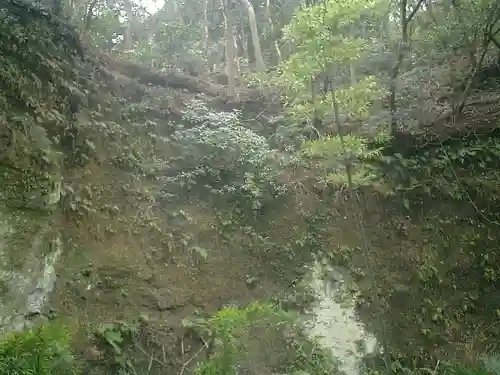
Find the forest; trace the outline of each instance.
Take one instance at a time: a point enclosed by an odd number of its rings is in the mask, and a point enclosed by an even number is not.
[[[0,375],[496,375],[500,374],[500,53],[500,2],[493,0],[104,0],[0,0]]]

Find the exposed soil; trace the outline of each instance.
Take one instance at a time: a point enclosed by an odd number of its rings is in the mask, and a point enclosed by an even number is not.
[[[181,326],[183,319],[202,313],[214,312],[232,302],[244,306],[254,300],[266,301],[284,297],[297,274],[293,270],[298,260],[289,260],[287,264],[271,254],[266,255],[241,232],[236,231],[228,242],[227,234],[218,233],[216,212],[206,203],[199,201],[168,204],[158,202],[145,202],[117,188],[127,183],[137,186],[126,174],[112,168],[92,166],[92,173],[85,173],[85,184],[90,190],[103,192],[93,196],[95,208],[116,205],[121,213],[112,215],[104,210],[83,215],[75,224],[74,219],[60,218],[67,246],[58,268],[58,279],[51,306],[62,318],[69,319],[76,331],[75,344],[82,354],[96,344],[92,342],[93,333],[100,324],[121,320],[130,321],[144,314],[150,318],[143,337],[142,350],[150,356],[154,350],[159,359],[154,361],[150,374],[178,373],[190,354],[188,344],[195,350],[201,345],[199,339],[184,337],[190,332]],[[141,357],[136,350],[136,366],[149,366],[149,357],[145,355],[141,364]],[[206,260],[194,250],[188,250],[192,245],[206,249]],[[184,218],[172,218],[172,212],[183,212]],[[280,262],[283,272],[274,266]],[[74,181],[79,181],[79,177],[74,175]],[[136,199],[136,204],[127,203]]]

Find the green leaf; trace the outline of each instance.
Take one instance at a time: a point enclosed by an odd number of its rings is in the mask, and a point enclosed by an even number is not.
[[[403,200],[403,206],[408,210],[410,210],[410,203],[408,199],[409,198],[404,197]]]

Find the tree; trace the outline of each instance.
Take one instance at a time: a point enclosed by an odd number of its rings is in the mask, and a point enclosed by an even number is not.
[[[124,4],[127,15],[127,22],[126,29],[124,37],[125,47],[127,50],[131,50],[133,46],[133,35],[134,15],[133,4],[131,0],[124,0]]]
[[[396,62],[392,70],[390,77],[391,82],[390,87],[389,108],[391,113],[390,128],[391,134],[394,134],[397,130],[397,121],[396,114],[397,108],[396,99],[397,81],[404,57],[409,47],[409,33],[408,28],[410,23],[425,0],[418,0],[417,4],[416,4],[408,15],[408,4],[407,0],[400,0],[400,11],[399,15],[401,38],[396,57]]]
[[[94,15],[94,8],[96,7],[98,0],[91,0],[86,8],[86,12],[84,20],[84,29],[85,31],[89,31],[91,26]]]
[[[341,139],[349,130],[346,124],[369,116],[371,102],[380,95],[381,90],[374,77],[368,76],[353,84],[350,75],[350,68],[360,57],[366,45],[362,38],[350,38],[348,28],[359,20],[363,13],[378,6],[376,1],[355,0],[340,3],[334,0],[330,0],[299,11],[291,24],[286,28],[285,37],[294,43],[295,53],[283,62],[281,82],[287,86],[291,105],[290,109],[295,119],[302,121],[309,119],[315,110],[324,122],[331,112],[334,116],[334,127],[326,127],[327,134],[322,134],[320,138],[310,144],[312,152],[320,149],[328,165],[327,169],[332,169],[331,162],[343,164],[350,165],[354,162],[352,153],[359,155],[368,150],[347,151],[340,147]],[[337,72],[337,78],[330,81],[329,86],[320,100],[313,104],[316,108],[311,107],[309,88],[310,80],[328,72]],[[364,141],[353,135],[352,142],[361,147]],[[345,78],[338,73],[344,70],[348,72]],[[332,137],[329,133],[338,134]]]
[[[282,62],[282,56],[280,48],[278,42],[277,38],[273,19],[272,20],[271,4],[270,0],[266,0],[266,15],[268,19],[269,25],[269,26],[271,30],[272,37],[274,41],[274,45],[276,52],[278,60],[278,64]]]
[[[254,49],[257,70],[261,71],[265,71],[265,65],[260,44],[260,39],[257,22],[253,6],[249,0],[240,0],[241,4],[246,8],[248,14],[248,18],[251,32],[252,42]]]
[[[367,77],[350,87],[351,78],[340,73],[349,69],[352,63],[359,59],[367,43],[362,38],[350,38],[348,27],[359,20],[364,11],[372,9],[378,4],[374,1],[367,2],[359,0],[353,0],[339,4],[333,1],[328,1],[320,5],[315,5],[298,11],[292,22],[284,30],[285,41],[293,46],[294,51],[283,63],[278,81],[285,88],[288,101],[288,112],[296,122],[313,125],[312,120],[316,117],[320,119],[323,125],[323,129],[315,129],[321,134],[339,132],[331,125],[331,112],[334,104],[331,94],[333,90],[337,97],[342,99],[339,116],[345,119],[357,120],[358,115],[367,111],[372,96],[379,93],[372,77]],[[324,80],[320,98],[316,97],[317,86],[315,82],[320,78]]]
[[[367,138],[352,133],[347,125],[370,116],[370,106],[382,92],[376,78],[370,75],[356,81],[353,76],[352,65],[360,59],[368,44],[363,38],[351,36],[354,25],[368,13],[377,8],[379,1],[353,0],[339,2],[335,0],[326,0],[322,3],[314,5],[299,11],[285,31],[285,38],[294,44],[295,53],[283,62],[282,82],[287,86],[295,119],[305,120],[311,117],[320,115],[323,121],[327,120],[329,114],[333,113],[335,129],[330,128],[316,140],[306,142],[303,151],[306,157],[313,157],[319,168],[319,177],[339,189],[347,188],[357,209],[355,214],[358,218],[358,225],[362,238],[361,247],[367,264],[372,264],[365,232],[362,209],[355,188],[359,185],[372,184],[371,176],[364,168],[363,162],[380,155],[380,149],[369,149]],[[314,96],[315,88],[309,91],[310,82],[326,74],[328,78],[324,85],[322,99],[311,102],[310,91]],[[384,321],[380,319],[376,328],[379,332],[383,347],[387,345]],[[372,295],[378,295],[375,275],[369,274]],[[386,365],[389,369],[389,359],[387,355]],[[377,304],[382,305],[377,298]]]
[[[233,28],[231,15],[229,9],[229,5],[232,0],[221,0],[221,3],[223,11],[225,27],[225,41],[226,49],[225,47],[227,75],[228,76],[227,95],[230,96],[234,96],[235,86],[235,65],[234,58],[235,60],[234,41]]]

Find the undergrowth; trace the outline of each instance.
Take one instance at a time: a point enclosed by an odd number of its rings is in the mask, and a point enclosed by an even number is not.
[[[338,362],[327,349],[321,346],[315,338],[308,338],[298,316],[293,313],[286,312],[271,304],[253,302],[246,307],[228,306],[210,316],[184,321],[184,328],[191,328],[201,336],[206,354],[205,359],[200,361],[192,370],[195,375],[231,375],[242,370],[257,373],[264,371],[277,374],[324,375],[340,374]],[[64,325],[52,322],[25,331],[8,334],[0,342],[0,375],[76,375],[82,373],[71,350],[71,335]],[[440,375],[496,375],[500,373],[497,359],[488,358],[481,367],[469,369],[439,361],[434,369],[412,369],[393,362],[390,371],[372,364],[368,369],[362,370],[359,374],[374,375],[396,374],[415,375],[433,374]],[[118,373],[137,373],[129,361],[122,354],[123,334],[128,334],[136,329],[125,322],[120,322],[121,326],[107,325],[99,332],[104,340],[122,360],[117,360]]]
[[[20,332],[12,333],[0,340],[0,374],[5,375],[75,375],[79,373],[71,348],[70,340],[71,336],[65,326],[54,323],[39,326]]]
[[[225,307],[212,316],[205,320],[197,323],[198,327],[210,334],[209,352],[206,360],[200,362],[195,371],[197,375],[220,375],[233,374],[237,371],[266,372],[287,374],[298,373],[324,375],[338,373],[338,363],[326,349],[322,348],[314,338],[308,338],[304,331],[298,316],[290,312],[286,312],[270,304],[260,303],[255,302],[243,308],[232,306]]]
[[[184,120],[189,126],[178,126],[170,141],[176,151],[176,157],[172,162],[175,166],[173,173],[165,181],[166,185],[179,185],[193,193],[197,192],[207,197],[222,199],[225,203],[230,202],[242,212],[249,213],[259,210],[267,203],[274,200],[278,196],[284,194],[286,189],[278,183],[279,169],[275,159],[275,154],[264,137],[243,126],[239,113],[235,112],[216,112],[210,109],[202,102],[193,101],[184,114]]]
[[[458,202],[473,203],[487,202],[496,203],[500,196],[497,191],[500,176],[496,167],[496,162],[500,156],[500,140],[494,137],[484,138],[476,137],[472,139],[460,139],[449,141],[445,144],[419,149],[412,155],[404,156],[398,153],[380,156],[370,169],[375,168],[379,182],[391,187],[388,194],[397,192],[407,196],[409,200],[426,196],[444,199],[451,199]]]

